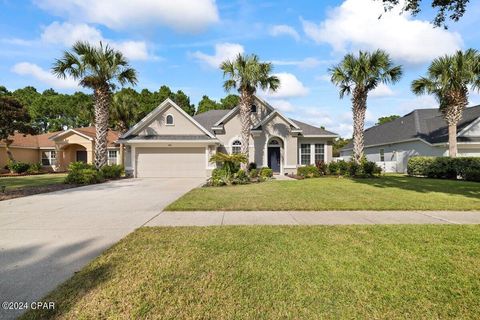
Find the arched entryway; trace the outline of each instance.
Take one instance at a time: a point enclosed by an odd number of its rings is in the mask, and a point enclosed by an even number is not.
[[[282,169],[282,155],[283,143],[281,139],[276,137],[269,139],[267,146],[267,157],[268,167],[272,169],[274,173],[281,173]]]
[[[82,162],[87,163],[89,162],[87,149],[85,146],[78,144],[66,144],[60,148],[58,153],[59,159],[59,164],[62,169],[66,169],[71,162]]]

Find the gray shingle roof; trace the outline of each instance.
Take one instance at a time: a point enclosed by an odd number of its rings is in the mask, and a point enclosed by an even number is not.
[[[430,143],[442,143],[448,141],[448,127],[439,110],[437,108],[433,109],[417,109],[398,119],[381,125],[374,126],[365,130],[364,135],[365,146],[375,145],[390,144],[405,140],[414,139],[423,139]],[[456,128],[458,133],[475,120],[480,117],[480,105],[478,106],[470,107],[465,110],[462,119]],[[463,137],[459,137],[457,141],[471,141],[471,138]],[[342,149],[343,150],[352,148],[352,141]]]
[[[193,118],[199,123],[206,129],[212,133],[211,127],[218,121],[227,114],[231,110],[211,110],[206,112],[195,115]],[[324,129],[313,126],[293,119],[290,119],[302,129],[304,135],[336,135],[336,133],[331,132]]]
[[[214,124],[228,113],[231,110],[209,110],[211,111],[204,112],[193,116],[194,119],[207,130],[211,133],[214,134],[212,130],[211,129]]]
[[[317,127],[301,122],[297,120],[291,119],[294,123],[302,129],[303,136],[304,135],[337,135],[337,134],[327,130]]]

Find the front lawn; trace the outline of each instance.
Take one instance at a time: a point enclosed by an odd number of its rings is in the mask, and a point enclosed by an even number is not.
[[[170,205],[165,209],[170,211],[219,210],[233,211],[238,210],[310,210],[314,211],[325,210],[480,210],[480,183],[472,182],[417,178],[396,175],[378,178],[356,179],[329,177],[291,181],[273,181],[264,183],[226,187],[220,187],[198,188],[191,191]]]
[[[408,226],[350,226],[272,227],[142,228],[129,235],[40,301],[52,301],[56,302],[54,311],[29,311],[22,319],[144,319],[341,319],[458,319],[477,318],[480,313],[480,226],[465,226],[412,225]]]
[[[6,186],[6,190],[13,189],[32,187],[41,187],[49,185],[58,184],[62,184],[65,178],[66,174],[43,174],[39,175],[20,176],[10,177],[0,177],[0,186]]]

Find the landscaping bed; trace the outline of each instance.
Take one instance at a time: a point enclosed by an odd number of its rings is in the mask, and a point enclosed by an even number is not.
[[[119,242],[40,301],[55,301],[55,310],[31,310],[20,319],[278,319],[476,319],[480,313],[480,250],[480,226],[409,225],[397,226],[227,227],[141,228]]]
[[[0,201],[12,199],[27,196],[38,194],[51,192],[78,187],[80,185],[73,185],[61,183],[62,184],[55,184],[43,186],[29,187],[13,189],[8,189],[4,192],[0,194]]]
[[[419,178],[397,175],[386,175],[379,178],[354,178],[325,176],[319,178],[289,181],[269,181],[264,183],[222,187],[198,188],[189,192],[168,206],[165,210],[170,211],[250,211],[254,210],[265,211],[284,211],[293,210],[314,211],[337,210],[480,210],[480,191],[479,184],[475,182]]]

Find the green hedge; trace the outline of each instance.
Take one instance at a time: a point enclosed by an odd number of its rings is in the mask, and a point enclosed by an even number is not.
[[[317,166],[311,165],[307,165],[305,166],[299,167],[297,170],[297,175],[306,178],[313,178],[321,176],[320,171]]]
[[[26,163],[13,161],[9,161],[7,165],[8,168],[11,172],[16,173],[23,173],[27,172],[30,167],[30,164]]]
[[[94,165],[81,162],[74,162],[69,165],[68,169],[68,173],[65,179],[65,183],[70,184],[93,184],[103,182],[107,179],[117,179],[121,177],[124,172],[123,166],[117,165],[106,165],[99,170],[96,169]]]
[[[462,157],[458,158],[442,157],[425,157],[417,156],[409,159],[407,167],[407,173],[412,176],[423,176],[431,178],[448,179],[456,179],[458,178],[470,181],[480,181],[480,157]]]

